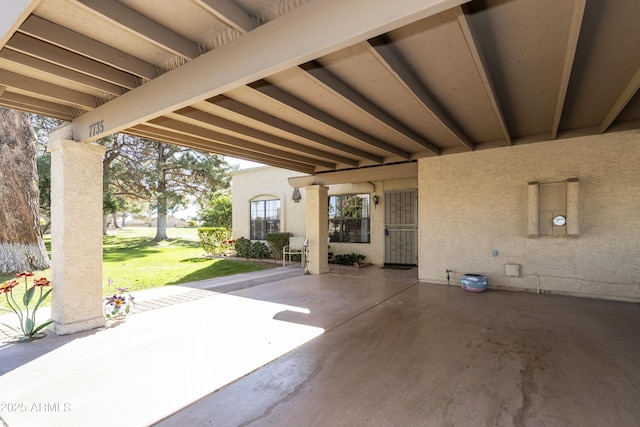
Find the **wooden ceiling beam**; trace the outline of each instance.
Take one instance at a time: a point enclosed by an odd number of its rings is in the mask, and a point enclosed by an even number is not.
[[[0,103],[6,107],[29,112],[68,121],[71,121],[75,116],[73,107],[71,107],[40,99],[17,93],[6,91],[2,93],[2,86],[0,86]]]
[[[385,127],[405,138],[422,147],[439,155],[439,148],[393,117],[385,111],[364,97],[325,68],[314,62],[309,62],[299,67],[314,79],[327,90],[331,92],[336,96],[345,100],[364,113]]]
[[[231,1],[227,0],[196,0],[200,5],[224,22],[244,34],[252,30],[255,26],[250,16],[245,13],[241,8]]]
[[[382,157],[373,154],[341,143],[291,123],[249,106],[224,95],[219,96],[205,101],[215,106],[232,112],[291,134],[339,151],[351,155],[378,163],[383,163]]]
[[[265,132],[253,128],[215,115],[213,111],[216,107],[210,103],[204,101],[199,103],[194,104],[192,108],[183,109],[176,112],[181,115],[207,124],[225,133],[230,132],[237,135],[252,138],[282,147],[322,158],[351,166],[358,166],[358,161],[338,154],[324,151],[305,145]]]
[[[35,98],[46,100],[61,104],[70,106],[84,110],[91,110],[97,106],[97,101],[95,97],[56,85],[27,77],[8,71],[0,70],[0,85],[7,86],[26,94],[33,94]]]
[[[262,153],[285,159],[293,160],[298,162],[316,166],[321,166],[330,169],[335,169],[337,165],[322,160],[300,155],[295,153],[264,145],[244,139],[219,132],[209,129],[184,121],[183,117],[177,114],[170,114],[170,115],[157,118],[150,121],[149,123],[167,128],[182,133],[187,134],[220,143],[226,145],[241,147],[258,153]]]
[[[453,123],[428,91],[411,70],[405,61],[391,44],[387,43],[380,37],[369,40],[368,46],[370,51],[378,60],[418,103],[422,105],[425,109],[443,129],[461,145],[470,150],[474,149],[473,145],[455,123]],[[429,150],[436,154],[440,154],[440,149],[432,145],[436,150],[427,146],[423,146]]]
[[[273,85],[263,82],[257,82],[248,86],[252,89],[289,107],[327,126],[337,130],[367,145],[408,160],[411,157],[409,153],[363,132],[327,113],[305,102]]]
[[[74,137],[81,141],[91,141],[223,93],[280,72],[351,45],[438,13],[464,3],[469,0],[416,0],[391,3],[387,0],[351,0],[347,2],[312,1],[228,43],[201,55],[192,61],[161,75],[153,80],[75,119],[71,125]],[[102,3],[110,7],[120,4],[114,1],[94,0],[81,1],[99,9]],[[95,132],[95,123],[102,123],[101,132]],[[405,159],[409,153],[402,153]]]
[[[4,49],[0,51],[0,58],[13,62],[21,66],[31,68],[72,82],[74,86],[81,85],[112,95],[122,95],[126,90],[120,86],[105,81],[55,64],[50,63],[34,57],[15,51],[8,49]]]
[[[118,69],[127,73],[135,75],[146,80],[150,80],[158,76],[158,70],[154,65],[100,42],[41,18],[31,15],[18,30],[22,33],[73,52]]]
[[[562,115],[563,108],[566,101],[566,96],[577,50],[578,41],[582,25],[586,4],[586,0],[575,0],[569,31],[569,34],[561,79],[551,133],[551,139],[556,139]]]
[[[640,68],[639,68],[628,83],[614,103],[612,107],[607,114],[601,123],[599,128],[601,133],[604,133],[612,124],[625,107],[638,91],[640,88]]]
[[[476,69],[481,80],[496,117],[498,123],[508,145],[512,145],[512,139],[494,85],[489,75],[488,70],[487,62],[477,44],[472,32],[465,14],[466,6],[453,8],[455,13],[461,30],[470,53],[473,59]]]
[[[287,160],[263,154],[256,153],[239,147],[220,144],[207,140],[171,131],[171,130],[153,125],[143,124],[129,129],[125,133],[131,134],[143,137],[149,139],[162,141],[216,154],[234,157],[291,170],[307,173],[314,173],[315,167],[305,164]]]
[[[93,12],[106,18],[114,24],[123,28],[130,32],[134,33],[151,43],[164,49],[184,59],[191,60],[198,56],[198,49],[196,44],[121,3],[113,0],[75,0]]]
[[[132,89],[139,85],[137,77],[130,74],[93,60],[78,54],[17,32],[6,45],[4,49],[9,48],[13,50],[42,60],[57,65],[97,78],[128,89]]]

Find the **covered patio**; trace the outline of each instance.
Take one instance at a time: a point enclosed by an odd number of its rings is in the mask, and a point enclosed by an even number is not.
[[[490,290],[482,294],[468,294],[456,285],[418,285],[416,269],[401,271],[369,267],[358,269],[333,269],[328,275],[303,275],[300,269],[291,267],[157,290],[139,298],[152,307],[154,302],[172,299],[176,302],[135,314],[119,325],[65,336],[50,335],[33,343],[10,346],[3,343],[0,388],[6,401],[23,406],[2,410],[2,419],[10,426],[44,425],[51,426],[88,425],[172,426],[199,425],[231,426],[266,425],[345,426],[474,425],[511,426],[528,425],[635,426],[640,416],[640,363],[640,307],[636,303],[587,299],[553,295],[517,293]]]
[[[525,290],[543,286],[545,291],[633,301],[640,301],[637,210],[640,109],[639,3],[634,0],[599,1],[583,0],[351,0],[347,2],[316,0],[187,0],[176,2],[137,0],[11,0],[0,18],[0,105],[59,118],[69,123],[50,135],[49,147],[52,157],[52,266],[54,330],[63,335],[102,326],[101,289],[102,148],[95,140],[119,132],[255,161],[307,174],[305,236],[310,238],[310,273],[327,273],[327,183],[412,179],[418,192],[417,228],[419,279],[426,283],[443,283],[445,270],[488,272],[500,287]],[[562,204],[551,206],[541,202],[558,188]],[[519,265],[523,274],[505,275],[507,265]],[[382,227],[372,244],[381,247]],[[555,217],[564,225],[553,228]]]

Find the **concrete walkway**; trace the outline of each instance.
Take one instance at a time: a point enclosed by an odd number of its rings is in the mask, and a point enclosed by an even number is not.
[[[638,304],[532,294],[490,291],[469,295],[456,286],[418,284],[415,270],[401,271],[369,267],[358,270],[336,270],[321,276],[303,276],[300,269],[278,269],[269,280],[250,275],[237,282],[209,282],[159,291],[149,301],[181,295],[187,299],[138,313],[117,326],[66,337],[48,336],[35,342],[1,347],[0,415],[9,426],[150,426],[446,426],[519,425],[636,426],[640,415],[640,308]]]

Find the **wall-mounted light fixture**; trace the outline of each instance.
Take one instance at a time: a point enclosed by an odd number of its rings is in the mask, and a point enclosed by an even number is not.
[[[301,199],[301,195],[299,189],[296,187],[293,192],[292,198],[295,203],[298,203]]]
[[[374,207],[375,206],[377,206],[379,202],[379,200],[380,200],[378,195],[374,195],[373,198]]]

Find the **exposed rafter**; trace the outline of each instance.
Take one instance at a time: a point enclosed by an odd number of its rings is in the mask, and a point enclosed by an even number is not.
[[[336,96],[344,99],[351,103],[361,111],[370,116],[379,123],[401,136],[410,140],[414,143],[436,154],[440,154],[438,148],[411,129],[370,101],[335,76],[325,68],[312,62],[301,65],[301,69],[305,71],[319,83],[323,85]]]
[[[249,16],[240,8],[231,1],[229,0],[195,0],[200,4],[224,22],[236,29],[242,33],[246,33],[250,31],[254,28],[254,24]]]
[[[30,68],[55,76],[65,79],[72,83],[78,84],[112,95],[120,95],[126,91],[120,86],[111,83],[52,63],[14,51],[5,49],[0,52],[0,58],[13,62],[21,66]]]
[[[216,107],[223,108],[227,110],[256,121],[319,144],[326,147],[331,148],[356,157],[372,161],[376,163],[383,163],[383,158],[370,153],[333,140],[324,136],[295,125],[291,123],[273,116],[265,112],[256,109],[223,95],[219,96],[206,101]]]
[[[258,130],[208,113],[211,104],[206,102],[200,102],[191,107],[176,111],[177,115],[199,122],[217,131],[231,135],[246,137],[265,142],[269,144],[287,149],[305,153],[317,157],[352,166],[357,166],[358,162],[340,155],[324,151],[300,144],[281,137]]]
[[[135,76],[113,68],[105,64],[101,63],[59,47],[51,45],[47,43],[20,33],[16,33],[6,45],[7,48],[23,53],[60,66],[98,78],[126,88],[131,89],[138,86],[138,81]]]
[[[117,1],[93,0],[75,0],[89,9],[111,20],[113,24],[123,27],[128,31],[134,32],[151,43],[155,44],[178,56],[188,60],[196,57],[198,53],[197,47],[194,43],[123,4]]]
[[[603,133],[609,128],[615,119],[638,91],[640,88],[640,68],[639,68],[626,86],[613,105],[600,125],[600,132]]]
[[[223,144],[231,146],[239,146],[257,153],[262,153],[311,165],[318,165],[330,169],[335,169],[336,165],[331,163],[305,156],[300,155],[293,152],[283,150],[263,145],[244,139],[201,127],[188,121],[185,121],[185,117],[177,114],[171,114],[170,117],[161,117],[150,121],[150,123],[164,128],[182,133],[207,139]]]
[[[249,86],[264,95],[300,112],[317,121],[335,129],[370,146],[405,159],[409,159],[411,154],[385,142],[381,141],[326,113],[291,95],[275,86],[261,82]]]
[[[410,70],[406,64],[392,46],[379,37],[370,40],[369,46],[372,53],[377,57],[379,61],[396,79],[426,110],[449,134],[463,146],[473,151],[473,145],[456,125],[451,121],[433,98]],[[440,154],[440,150],[436,147],[431,148],[424,146],[436,154]]]
[[[258,153],[236,146],[224,145],[201,138],[172,131],[165,128],[152,125],[139,125],[134,128],[129,129],[127,133],[149,139],[162,141],[208,152],[240,158],[305,173],[311,173],[315,172],[315,167],[305,164],[268,155],[262,153]]]
[[[54,117],[62,120],[71,121],[75,116],[73,107],[63,106],[56,102],[52,102],[20,94],[8,92],[6,91],[2,94],[2,86],[0,86],[0,102],[10,108],[19,110],[28,111],[38,114],[50,117]]]
[[[95,97],[69,89],[7,71],[0,70],[0,85],[13,87],[25,94],[36,94],[50,101],[66,105],[85,110],[89,110],[95,108],[97,104]]]
[[[508,145],[512,144],[511,136],[500,104],[496,93],[494,85],[489,75],[485,59],[474,38],[465,14],[466,6],[453,8],[458,20],[458,22],[477,70],[486,92],[488,98],[493,108],[496,118]]]
[[[584,11],[586,6],[586,0],[575,0],[569,33],[565,57],[556,106],[551,134],[552,139],[556,139],[566,98],[566,95],[576,54],[578,41],[584,15]]]
[[[74,137],[84,141],[96,139],[121,130],[249,83],[375,36],[466,2],[468,0],[416,0],[397,3],[384,0],[351,0],[347,2],[312,2],[260,27],[229,43],[202,55],[178,68],[161,75],[152,81],[129,92],[74,120],[72,125]],[[103,123],[102,132],[92,133],[92,123]],[[102,2],[98,0],[81,0],[99,9]]]
[[[158,74],[155,66],[117,49],[51,22],[32,15],[24,22],[19,31],[32,37],[40,39],[46,42],[68,50],[147,80],[155,78]]]

